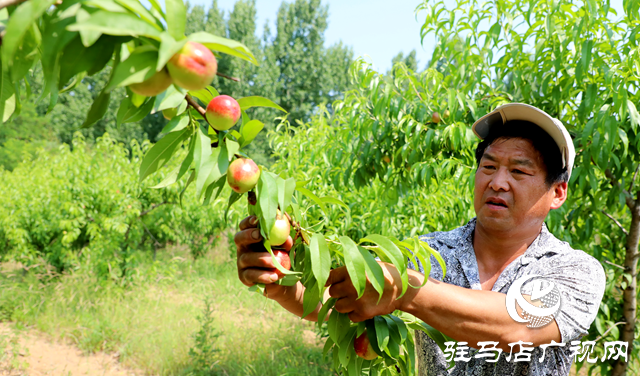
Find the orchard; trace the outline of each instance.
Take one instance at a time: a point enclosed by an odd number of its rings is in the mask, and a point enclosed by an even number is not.
[[[86,112],[83,128],[90,127],[106,116],[114,89],[125,88],[127,95],[118,105],[117,124],[135,121],[160,112],[167,121],[160,138],[146,153],[139,165],[139,183],[144,189],[161,190],[181,184],[180,201],[186,189],[192,189],[201,204],[226,216],[233,206],[257,218],[264,248],[270,254],[281,285],[292,286],[300,282],[305,287],[303,319],[319,307],[317,330],[325,335],[324,351],[336,373],[346,375],[416,375],[415,331],[423,331],[444,350],[447,337],[411,315],[400,311],[355,323],[334,308],[336,298],[324,299],[331,270],[344,265],[360,297],[369,283],[382,298],[386,278],[378,260],[392,265],[400,272],[402,296],[411,288],[407,263],[419,261],[428,270],[436,262],[446,276],[446,262],[419,235],[458,226],[471,213],[475,141],[470,125],[502,103],[525,102],[539,107],[566,123],[577,151],[569,204],[552,213],[546,224],[554,234],[601,260],[607,274],[607,291],[589,339],[629,342],[629,362],[610,360],[587,365],[601,374],[624,375],[636,371],[640,342],[637,321],[637,288],[640,233],[640,116],[636,107],[639,102],[640,50],[635,34],[640,24],[640,9],[636,1],[624,1],[624,14],[618,15],[609,5],[588,1],[425,1],[417,8],[423,39],[434,34],[437,44],[427,68],[419,73],[397,63],[389,77],[378,73],[362,60],[355,61],[349,72],[352,88],[325,111],[320,107],[309,121],[293,126],[287,121],[288,111],[271,99],[256,95],[235,98],[212,87],[213,79],[226,76],[218,71],[220,56],[230,56],[251,65],[259,62],[245,44],[204,31],[185,35],[187,6],[180,0],[155,1],[11,0],[0,2],[1,47],[0,120],[8,122],[20,115],[22,98],[30,93],[30,72],[40,66],[45,79],[39,101],[46,101],[51,112],[61,94],[100,72],[108,72],[108,79]],[[277,162],[269,168],[257,164],[246,151],[266,125],[250,116],[255,108],[277,112],[279,124],[269,135]],[[224,206],[218,199],[227,186],[232,189]],[[147,188],[149,177],[162,175],[161,183]],[[251,290],[264,295],[265,285],[255,284]]]

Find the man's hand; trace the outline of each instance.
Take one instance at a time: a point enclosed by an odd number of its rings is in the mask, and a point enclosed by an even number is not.
[[[337,299],[334,309],[342,313],[348,313],[351,321],[356,322],[364,321],[377,315],[389,314],[398,309],[402,309],[403,298],[397,299],[400,295],[402,291],[402,285],[400,274],[395,267],[391,264],[379,262],[384,274],[385,282],[382,299],[378,302],[379,294],[370,283],[368,279],[363,295],[359,300],[346,268],[342,267],[332,270],[326,285],[330,285],[329,292],[330,296]],[[410,276],[410,283],[414,285],[422,283],[421,279],[413,273]]]
[[[285,287],[273,283],[279,279],[277,272],[271,256],[266,250],[262,244],[263,239],[258,228],[258,219],[254,216],[249,216],[241,221],[240,226],[240,231],[236,233],[234,240],[237,248],[237,261],[238,275],[241,282],[247,286],[252,286],[256,284],[261,283],[266,285],[265,294],[270,298],[276,299],[280,295],[284,294]],[[287,240],[280,248],[289,251],[294,243],[290,235]]]

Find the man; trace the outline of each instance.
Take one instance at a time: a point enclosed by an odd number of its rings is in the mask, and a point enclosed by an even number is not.
[[[383,297],[379,303],[376,291],[369,284],[360,300],[344,267],[332,270],[328,283],[330,296],[338,299],[334,308],[357,322],[398,309],[414,315],[470,349],[449,371],[442,351],[421,331],[415,336],[420,375],[569,375],[572,359],[571,342],[586,334],[597,313],[605,285],[604,271],[598,261],[581,251],[574,250],[550,234],[543,222],[549,211],[560,207],[567,198],[567,186],[575,155],[571,138],[562,124],[537,108],[523,104],[507,104],[483,117],[473,125],[474,132],[482,141],[476,149],[477,169],[475,175],[474,206],[477,217],[464,226],[449,232],[434,233],[421,237],[442,255],[448,267],[443,280],[442,271],[434,260],[428,283],[420,289],[410,288],[400,300],[401,283],[398,272],[392,265],[382,263],[387,282]],[[250,245],[261,240],[249,217],[241,225],[235,240],[238,248],[238,267],[240,280],[247,285],[265,282],[267,296],[298,316],[302,315],[303,286],[284,287],[272,284],[277,279],[268,252],[251,252]],[[527,275],[531,277],[517,293],[539,305],[531,296],[540,292],[540,287],[555,286],[559,292],[561,307],[546,326],[538,318],[528,326],[521,317],[532,317],[518,308],[519,317],[512,318],[509,311],[508,289]],[[476,356],[484,341],[496,341],[495,348],[503,350],[498,360]],[[409,270],[410,284],[419,286],[424,279],[422,266],[417,264],[417,270]],[[517,363],[514,355],[519,352],[529,354],[530,360]],[[308,319],[317,320],[315,312]],[[541,346],[550,343],[566,345]]]

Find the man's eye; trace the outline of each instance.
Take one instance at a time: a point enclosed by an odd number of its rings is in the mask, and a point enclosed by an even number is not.
[[[490,169],[494,170],[495,168],[495,166],[487,165],[486,165],[482,167],[486,169]]]
[[[526,173],[522,171],[517,169],[514,169],[513,172],[517,174],[524,174]]]

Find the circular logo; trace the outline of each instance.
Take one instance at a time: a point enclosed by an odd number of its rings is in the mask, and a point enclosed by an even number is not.
[[[506,303],[506,307],[509,315],[514,321],[523,323],[528,322],[527,328],[537,328],[542,327],[548,324],[553,320],[561,305],[560,292],[554,283],[541,278],[537,275],[532,275],[519,278],[514,281],[507,292]],[[521,290],[526,281],[533,279],[532,284],[531,302],[523,297]],[[522,316],[519,315],[516,309],[516,303],[523,309]]]

